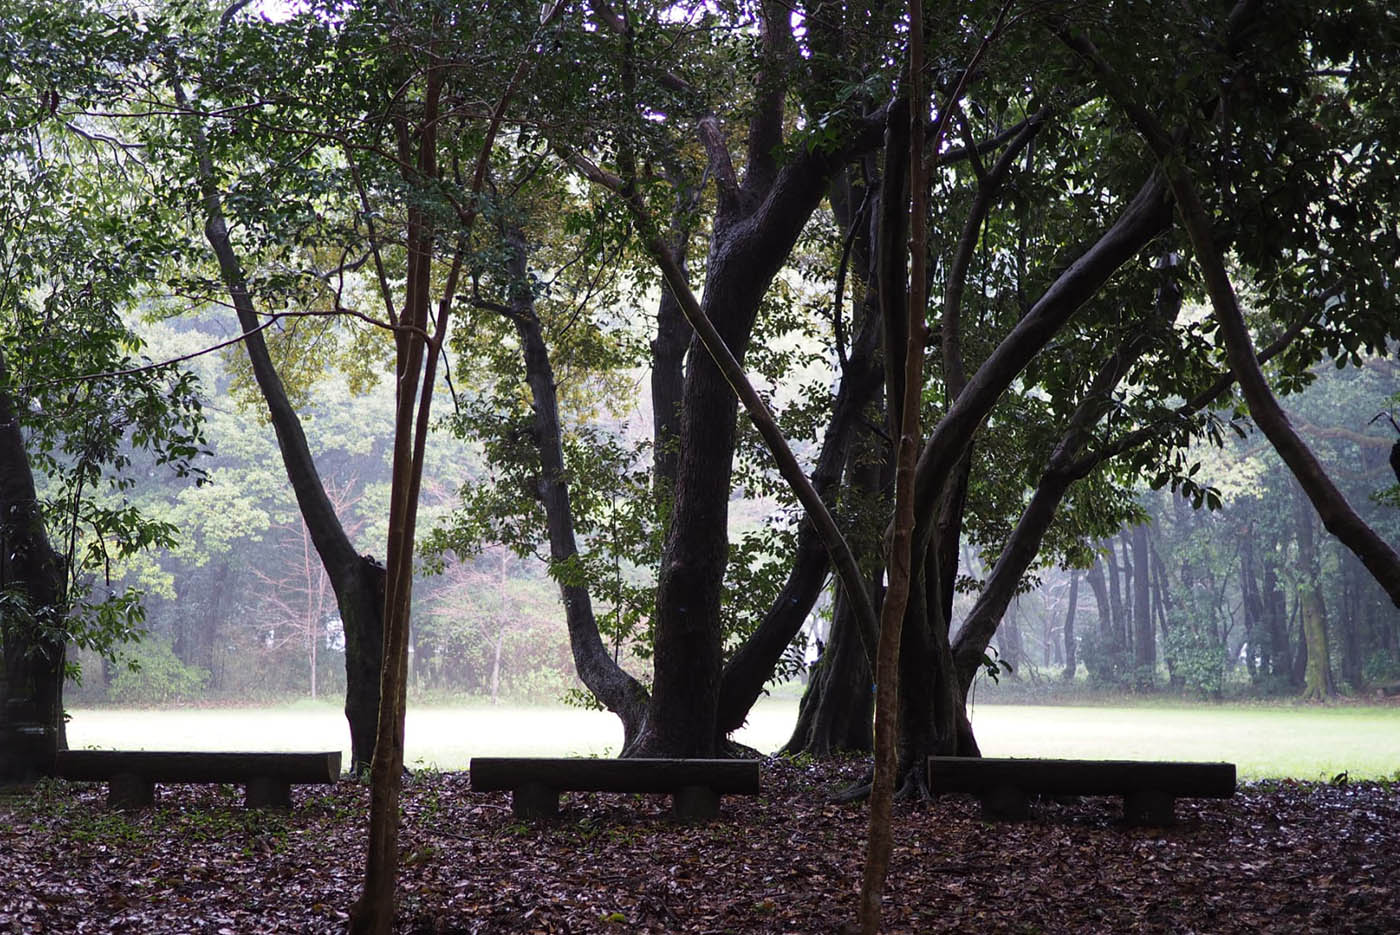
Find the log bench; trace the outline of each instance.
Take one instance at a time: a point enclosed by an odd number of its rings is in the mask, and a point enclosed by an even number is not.
[[[560,791],[578,791],[671,794],[673,815],[684,820],[717,817],[721,795],[754,795],[760,791],[758,760],[710,759],[493,758],[476,757],[470,761],[470,778],[473,792],[511,790],[513,812],[517,818],[544,818],[557,816]]]
[[[55,763],[55,776],[78,781],[108,781],[108,805],[129,809],[154,804],[156,782],[203,783],[233,783],[245,785],[245,805],[251,808],[290,807],[290,784],[334,784],[340,777],[341,752],[191,752],[169,751],[71,750],[58,752]]]
[[[1059,759],[950,757],[932,756],[928,762],[929,789],[936,794],[958,792],[975,794],[981,802],[983,817],[994,820],[1022,820],[1029,817],[1029,795],[1118,795],[1123,797],[1125,822],[1136,825],[1170,825],[1174,819],[1174,800],[1183,797],[1227,798],[1235,794],[1236,766],[1230,763],[1071,760]]]

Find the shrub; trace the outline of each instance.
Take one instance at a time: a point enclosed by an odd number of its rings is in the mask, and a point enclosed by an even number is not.
[[[122,650],[120,655],[116,674],[109,687],[110,701],[126,705],[151,706],[193,700],[204,691],[210,679],[210,673],[202,668],[185,664],[175,656],[168,642],[158,639],[149,639]]]
[[[1164,652],[1171,661],[1174,675],[1181,680],[1186,689],[1213,698],[1219,697],[1222,691],[1227,657],[1225,648],[1213,634],[1190,626],[1179,625],[1169,631],[1164,641]]]

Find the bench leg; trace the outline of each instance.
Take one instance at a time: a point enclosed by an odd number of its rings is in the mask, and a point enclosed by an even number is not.
[[[1124,795],[1124,817],[1127,824],[1137,826],[1168,826],[1174,823],[1174,796],[1155,790],[1138,790]]]
[[[153,805],[155,800],[155,786],[154,782],[136,774],[121,773],[112,776],[109,781],[108,802],[109,807],[122,809],[148,807]]]
[[[999,785],[991,788],[979,795],[983,820],[991,821],[1023,821],[1030,817],[1028,798],[1024,791],[1017,787],[1009,785]]]
[[[289,781],[266,777],[255,777],[247,782],[245,788],[245,808],[291,808],[290,785]]]
[[[523,819],[536,818],[553,818],[558,816],[559,791],[538,782],[530,782],[512,789],[512,805],[514,817]]]
[[[672,795],[672,815],[679,819],[704,819],[717,817],[719,813],[720,795],[710,788],[702,786],[687,786],[677,789]]]

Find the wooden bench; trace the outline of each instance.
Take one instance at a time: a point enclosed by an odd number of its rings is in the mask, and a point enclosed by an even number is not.
[[[1068,795],[1121,795],[1124,800],[1124,819],[1131,825],[1169,825],[1174,821],[1174,799],[1184,797],[1228,798],[1234,794],[1236,783],[1235,764],[1216,763],[953,757],[930,756],[928,766],[930,790],[937,794],[956,792],[975,794],[981,801],[984,819],[1021,820],[1029,816],[1028,798],[1031,794]]]
[[[518,818],[555,817],[558,813],[559,793],[564,790],[630,793],[670,793],[674,816],[685,819],[706,818],[718,816],[721,795],[756,794],[760,791],[758,760],[697,759],[477,758],[470,761],[470,776],[473,792],[511,790],[513,811]]]
[[[290,807],[290,784],[333,784],[340,778],[341,752],[194,752],[95,750],[69,750],[58,752],[55,764],[55,776],[80,781],[105,781],[109,783],[108,804],[119,808],[142,807],[154,804],[156,782],[207,783],[236,783],[245,785],[245,803],[247,807]]]

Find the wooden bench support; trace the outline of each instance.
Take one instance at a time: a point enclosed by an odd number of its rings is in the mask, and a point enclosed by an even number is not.
[[[929,757],[929,787],[934,793],[967,792],[979,797],[984,818],[991,820],[1024,820],[1030,816],[1029,801],[1031,795],[1118,795],[1123,797],[1125,822],[1135,825],[1161,826],[1173,823],[1175,798],[1187,797],[1229,798],[1234,793],[1236,781],[1235,764],[1134,761],[1104,761],[1048,759]]]
[[[110,807],[122,809],[149,807],[155,803],[155,782],[134,773],[124,772],[112,775],[108,781],[108,791],[107,802]]]
[[[524,782],[512,790],[512,812],[519,819],[554,818],[558,816],[560,791],[541,782]]]
[[[511,791],[513,815],[523,819],[557,817],[559,808],[559,796],[562,791],[580,791],[671,794],[673,816],[682,820],[714,818],[719,814],[721,795],[759,793],[759,763],[754,760],[673,759],[509,758],[472,758],[470,772],[473,791]]]
[[[287,808],[291,806],[291,784],[330,784],[339,780],[341,752],[301,753],[75,750],[59,752],[55,762],[55,776],[78,781],[108,781],[108,804],[117,808],[139,808],[153,805],[157,782],[205,783],[232,783],[245,785],[245,806],[252,808]]]

